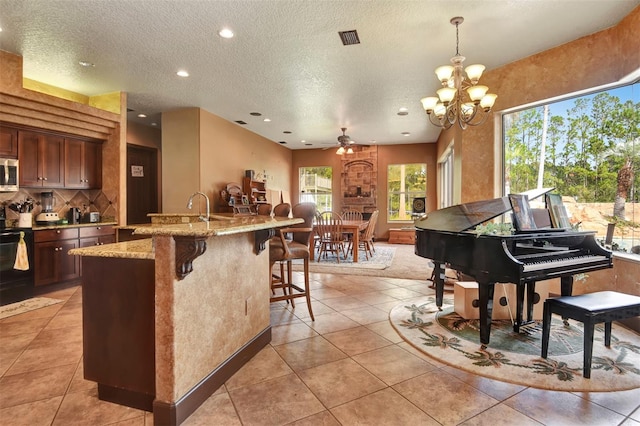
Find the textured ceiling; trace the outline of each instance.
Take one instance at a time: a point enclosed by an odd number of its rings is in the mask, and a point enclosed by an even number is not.
[[[466,18],[460,29],[460,53],[468,58],[464,65],[483,63],[489,70],[617,24],[640,0],[455,0],[387,1],[273,0],[249,1],[201,0],[0,0],[0,48],[23,56],[25,77],[87,95],[126,90],[133,121],[138,113],[147,113],[144,123],[160,122],[160,112],[185,107],[199,107],[231,121],[244,120],[246,128],[273,141],[285,141],[290,149],[326,147],[336,143],[341,127],[357,142],[385,144],[434,142],[440,130],[428,123],[419,101],[439,88],[433,69],[448,62],[455,53],[455,27],[448,22],[456,15]],[[343,47],[337,31],[357,30],[361,44]],[[216,34],[224,26],[231,28],[237,36],[227,41]],[[185,79],[175,76],[179,69],[187,69],[191,76]],[[87,68],[78,65],[79,60],[92,62],[96,66]],[[408,116],[396,115],[400,107],[408,108]],[[263,117],[252,117],[249,112],[261,112]]]

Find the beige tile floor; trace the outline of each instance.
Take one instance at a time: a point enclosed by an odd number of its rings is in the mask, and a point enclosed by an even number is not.
[[[590,393],[552,392],[485,379],[442,364],[418,352],[402,340],[387,321],[388,311],[404,299],[432,293],[426,281],[325,274],[312,274],[312,291],[315,322],[310,321],[305,303],[297,303],[293,310],[284,303],[271,305],[273,340],[186,420],[185,425],[489,425],[640,425],[640,389],[622,392]],[[76,286],[50,293],[45,296],[62,299],[63,303],[0,320],[0,425],[153,425],[153,414],[97,400],[97,385],[82,378],[81,290]]]

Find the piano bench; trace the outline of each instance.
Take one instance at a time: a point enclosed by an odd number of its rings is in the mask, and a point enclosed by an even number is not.
[[[602,291],[593,293],[571,296],[565,296],[547,299],[544,304],[543,313],[542,358],[547,358],[552,314],[557,314],[567,318],[582,322],[584,326],[583,369],[583,378],[590,378],[594,331],[594,326],[599,323],[605,322],[605,346],[610,347],[612,321],[625,319],[640,316],[640,297],[612,291]]]

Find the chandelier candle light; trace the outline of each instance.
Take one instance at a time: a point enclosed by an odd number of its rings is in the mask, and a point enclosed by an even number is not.
[[[425,97],[420,100],[432,124],[448,129],[457,121],[462,129],[466,129],[468,125],[475,126],[485,122],[495,102],[497,95],[488,92],[488,86],[477,85],[486,66],[477,64],[466,67],[466,78],[463,73],[463,64],[465,57],[460,55],[458,50],[459,44],[458,27],[465,19],[461,17],[455,17],[450,20],[451,24],[456,26],[456,54],[451,60],[453,66],[447,65],[438,67],[435,72],[443,87],[437,91],[438,97]]]

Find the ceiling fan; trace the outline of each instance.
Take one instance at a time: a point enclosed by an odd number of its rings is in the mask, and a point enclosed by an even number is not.
[[[352,154],[354,150],[350,147],[357,142],[351,139],[349,135],[346,135],[347,128],[341,127],[342,134],[337,137],[339,147],[336,153],[339,155],[348,154]],[[327,149],[329,148],[324,148]]]

